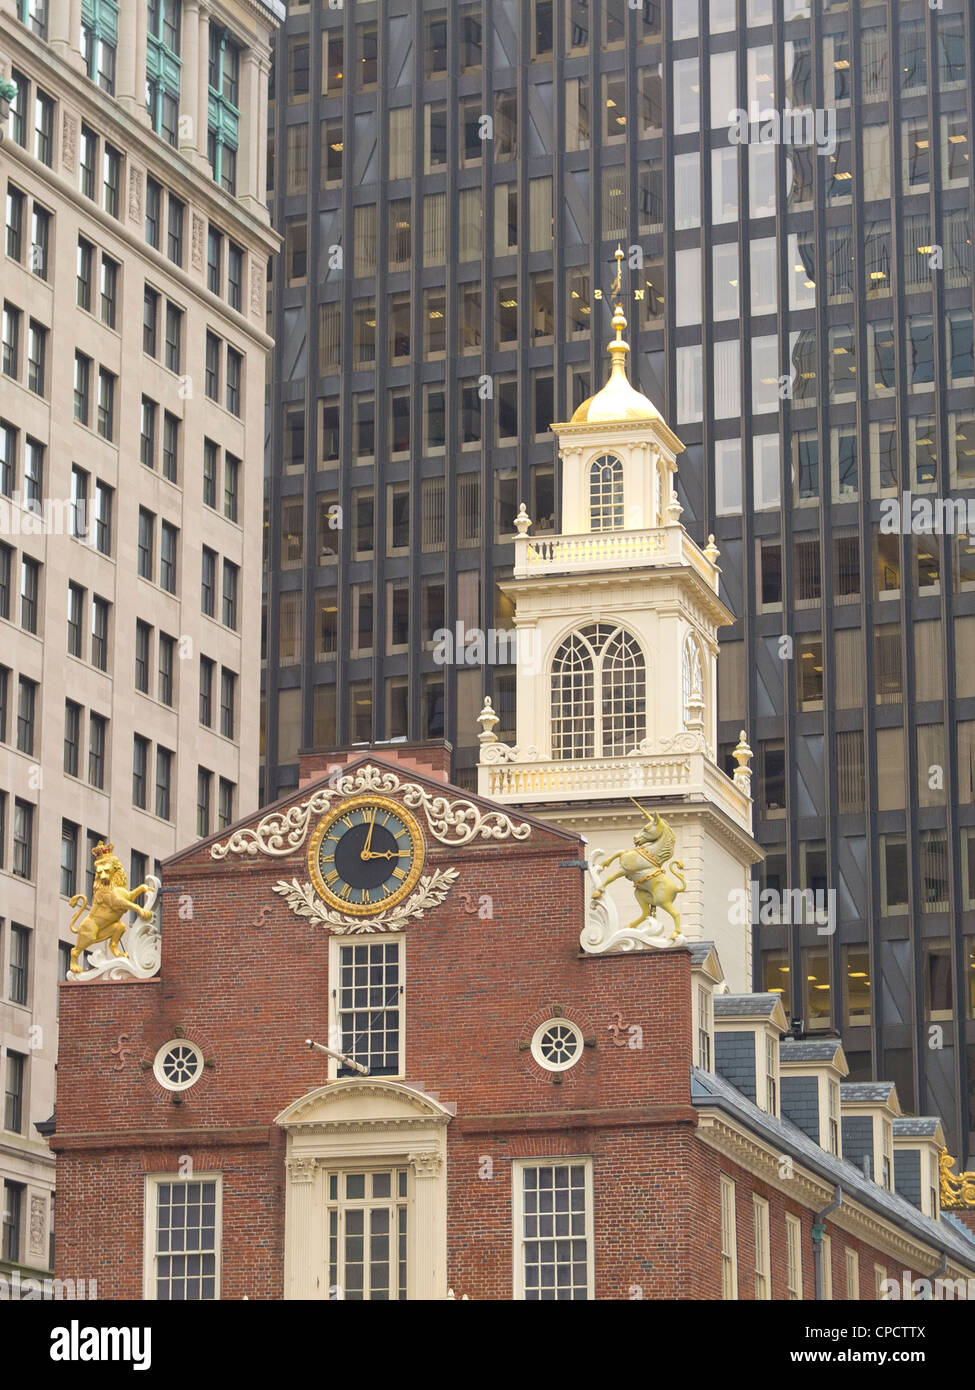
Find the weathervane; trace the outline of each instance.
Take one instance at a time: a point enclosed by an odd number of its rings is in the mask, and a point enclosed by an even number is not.
[[[618,301],[613,306],[617,313],[622,313],[621,299],[622,295],[622,267],[624,259],[624,254],[621,244],[618,243],[614,256],[617,263],[616,274],[609,293]],[[636,302],[644,299],[644,291],[641,287],[633,290],[633,297]],[[598,288],[594,292],[595,299],[602,300],[604,296],[602,289]]]

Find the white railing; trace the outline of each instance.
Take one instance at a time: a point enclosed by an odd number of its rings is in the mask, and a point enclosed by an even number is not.
[[[640,754],[632,757],[567,760],[538,759],[482,762],[478,769],[478,794],[495,800],[523,804],[562,801],[588,801],[650,794],[700,797],[718,805],[743,828],[751,829],[751,799],[702,752]]]
[[[543,573],[563,573],[593,569],[632,568],[638,566],[661,566],[690,565],[716,592],[718,588],[718,573],[680,525],[633,531],[605,531],[578,535],[536,536],[520,535],[515,538],[514,578],[525,578]]]

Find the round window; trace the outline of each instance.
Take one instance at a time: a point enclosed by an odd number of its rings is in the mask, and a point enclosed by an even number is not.
[[[203,1054],[195,1044],[182,1039],[173,1039],[158,1050],[152,1070],[156,1079],[164,1088],[174,1091],[184,1090],[193,1085],[199,1078],[202,1073],[204,1062]]]
[[[531,1047],[532,1057],[548,1071],[564,1071],[572,1067],[580,1058],[584,1044],[582,1033],[576,1025],[563,1018],[549,1019],[537,1028],[532,1038]]]

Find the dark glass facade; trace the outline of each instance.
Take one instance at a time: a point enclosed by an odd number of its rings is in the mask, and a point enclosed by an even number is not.
[[[513,518],[523,500],[537,529],[559,528],[559,473],[550,426],[602,383],[616,242],[627,252],[632,375],[686,445],[677,474],[684,521],[700,544],[713,530],[721,553],[724,598],[739,620],[723,634],[718,703],[723,756],[746,726],[755,755],[756,836],[768,852],[759,887],[835,892],[834,931],[781,921],[789,906],[766,908],[756,932],[755,986],[777,989],[808,1031],[839,1029],[855,1078],[893,1078],[906,1111],[940,1113],[964,1163],[975,1127],[975,547],[945,498],[975,500],[975,376],[972,347],[972,5],[754,0],[627,4],[622,0],[496,0],[441,4],[292,5],[276,46],[270,200],[284,243],[269,291],[269,327],[278,342],[268,392],[265,800],[296,786],[298,748],[445,737],[455,746],[455,780],[473,787],[480,700],[493,695],[503,737],[513,742],[513,668],[435,664],[436,629],[508,627],[509,613],[496,584],[511,572]],[[904,492],[935,516],[936,533],[885,529]]]

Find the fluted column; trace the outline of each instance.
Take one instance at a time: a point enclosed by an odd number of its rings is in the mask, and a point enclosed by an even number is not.
[[[408,1286],[410,1300],[445,1299],[447,1291],[446,1272],[446,1178],[442,1153],[437,1150],[411,1153],[409,1159],[413,1180],[413,1230],[408,1235]]]
[[[315,1205],[315,1187],[318,1179],[316,1158],[294,1157],[286,1160],[287,1177],[285,1250],[286,1254],[285,1299],[328,1298],[328,1290],[320,1286],[325,1274],[321,1239],[316,1240]]]

